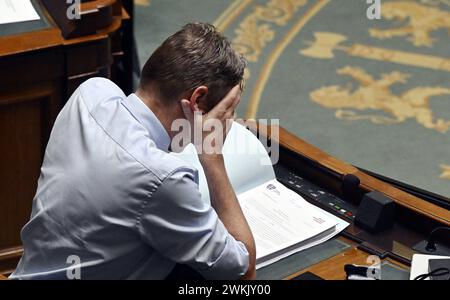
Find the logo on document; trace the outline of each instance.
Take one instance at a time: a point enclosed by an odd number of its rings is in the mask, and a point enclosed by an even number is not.
[[[281,193],[277,190],[276,186],[275,186],[272,184],[268,184],[266,187],[267,190],[271,191],[279,196],[280,194]]]

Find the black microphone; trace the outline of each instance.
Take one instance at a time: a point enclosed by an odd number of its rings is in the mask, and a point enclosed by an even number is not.
[[[444,230],[450,230],[450,228],[448,227],[437,227],[430,233],[425,248],[428,252],[433,252],[437,250],[436,243],[435,239],[437,238],[435,236],[436,232]]]
[[[362,194],[359,188],[360,184],[360,179],[356,176],[352,174],[347,174],[343,176],[341,190],[344,200],[355,203],[359,203],[361,200]]]
[[[446,231],[450,231],[450,227],[446,227],[442,226],[443,227],[438,227],[431,231],[426,240],[423,240],[418,243],[412,247],[412,249],[422,253],[429,254],[448,256],[450,256],[450,250],[447,246],[442,243],[438,243],[436,240],[436,232],[448,230]]]

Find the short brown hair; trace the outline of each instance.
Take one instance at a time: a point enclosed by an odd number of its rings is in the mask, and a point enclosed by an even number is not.
[[[228,40],[216,30],[214,26],[206,23],[190,23],[164,41],[155,51],[144,65],[141,74],[140,86],[143,90],[148,83],[156,84],[163,101],[172,101],[188,92],[192,92],[196,88],[203,85],[207,86],[209,91],[206,99],[208,111],[220,101],[233,86],[242,83],[243,76],[246,65],[245,59],[233,50]]]

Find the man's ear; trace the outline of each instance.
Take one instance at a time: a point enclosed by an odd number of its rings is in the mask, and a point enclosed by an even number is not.
[[[206,113],[207,111],[206,104],[206,100],[208,92],[208,87],[204,86],[198,86],[193,92],[189,100],[190,102],[191,109],[194,111],[201,111],[202,113]]]

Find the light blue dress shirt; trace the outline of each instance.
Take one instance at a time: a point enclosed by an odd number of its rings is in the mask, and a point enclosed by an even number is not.
[[[24,254],[11,278],[26,279],[65,279],[68,272],[75,275],[74,268],[79,267],[81,279],[164,279],[177,263],[187,264],[208,279],[235,279],[246,273],[248,266],[248,253],[243,243],[234,239],[228,232],[212,207],[202,201],[198,186],[197,172],[179,159],[168,153],[170,139],[163,126],[149,108],[134,93],[127,97],[113,82],[102,78],[94,78],[83,83],[73,94],[58,116],[53,128],[46,150],[30,219],[21,232]],[[79,258],[80,264],[75,264],[67,258],[75,256]]]

